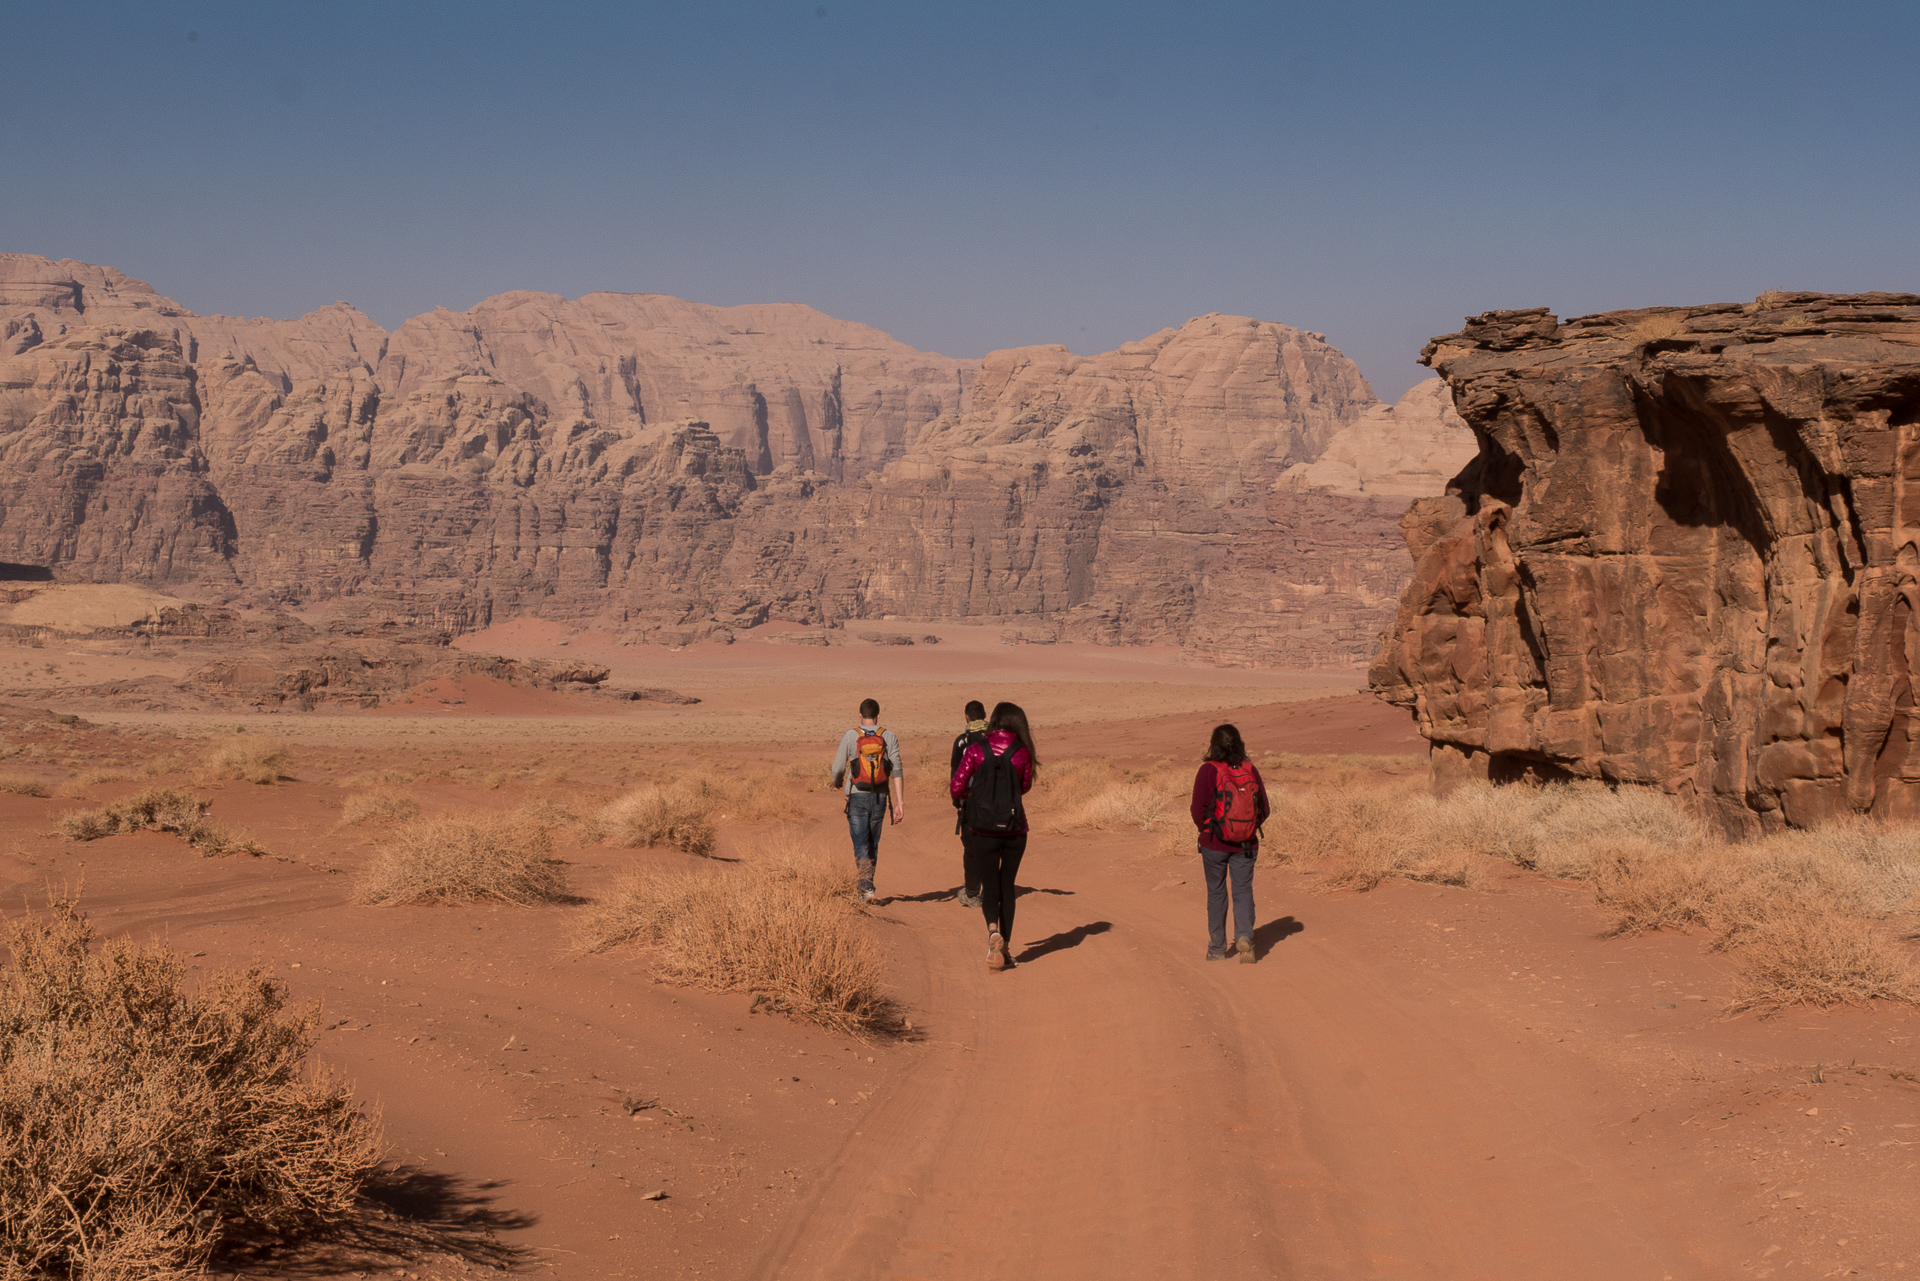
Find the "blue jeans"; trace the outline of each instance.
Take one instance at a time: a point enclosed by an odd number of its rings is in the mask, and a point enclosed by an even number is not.
[[[874,888],[874,876],[880,839],[887,815],[888,799],[885,793],[856,791],[848,795],[846,809],[860,889],[867,892]]]
[[[1198,849],[1202,859],[1206,882],[1210,949],[1218,953],[1226,948],[1225,926],[1228,898],[1228,878],[1231,873],[1233,911],[1236,937],[1252,936],[1256,914],[1251,886],[1258,849],[1227,854],[1202,847]]]

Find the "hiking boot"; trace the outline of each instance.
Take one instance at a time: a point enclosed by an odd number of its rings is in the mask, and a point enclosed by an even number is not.
[[[1228,950],[1216,949],[1210,946],[1205,953],[1205,959],[1209,961],[1228,959],[1231,954]]]
[[[1251,936],[1243,935],[1236,940],[1236,948],[1240,962],[1244,964],[1252,964],[1256,960],[1254,943]]]
[[[989,949],[987,964],[989,969],[997,971],[1003,970],[1007,967],[1008,961],[1004,941],[998,931],[990,931],[988,943]]]
[[[876,897],[876,889],[871,885],[863,885],[859,887],[858,896],[863,903],[871,902]]]
[[[981,899],[977,896],[964,889],[958,894],[958,901],[961,906],[971,909],[979,909],[982,905]]]

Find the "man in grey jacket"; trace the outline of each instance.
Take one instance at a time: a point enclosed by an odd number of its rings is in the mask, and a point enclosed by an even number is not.
[[[875,897],[874,877],[881,831],[890,807],[894,823],[904,819],[903,762],[896,735],[878,726],[879,704],[870,697],[859,704],[860,726],[844,733],[833,762],[833,785],[845,788],[847,813],[862,902]]]

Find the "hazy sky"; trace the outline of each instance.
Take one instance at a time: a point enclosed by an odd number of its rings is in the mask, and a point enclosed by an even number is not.
[[[0,3],[0,248],[114,264],[200,311],[288,317],[341,297],[389,326],[438,304],[460,309],[503,289],[659,291],[714,303],[797,300],[953,356],[1047,341],[1096,352],[1209,311],[1242,313],[1326,332],[1390,399],[1426,373],[1413,363],[1422,342],[1481,309],[1549,305],[1564,316],[1617,307],[1748,299],[1765,288],[1920,290],[1920,5],[1865,3],[1575,3],[961,4],[892,2],[622,4]]]

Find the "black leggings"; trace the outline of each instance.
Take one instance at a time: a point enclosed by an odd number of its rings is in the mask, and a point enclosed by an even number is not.
[[[1015,881],[1027,845],[1027,834],[994,835],[965,831],[962,836],[966,877],[980,886],[983,914],[989,930],[997,928],[1004,938],[1010,940],[1015,910]]]

